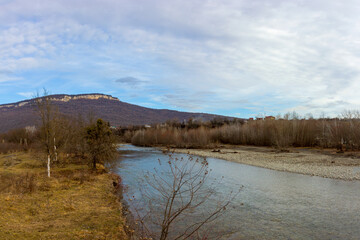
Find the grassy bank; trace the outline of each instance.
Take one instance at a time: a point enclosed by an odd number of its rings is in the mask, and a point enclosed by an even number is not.
[[[0,239],[127,239],[124,229],[125,221],[122,215],[122,207],[118,200],[113,184],[116,180],[116,176],[102,172],[96,172],[90,171],[87,165],[67,163],[65,167],[53,166],[51,179],[46,176],[46,168],[42,161],[28,153],[0,154]]]

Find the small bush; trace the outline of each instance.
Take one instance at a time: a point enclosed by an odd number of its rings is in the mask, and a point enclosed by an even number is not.
[[[9,153],[16,152],[24,150],[23,146],[15,143],[11,143],[5,142],[4,143],[0,143],[0,153],[5,154]]]
[[[9,174],[1,174],[0,177],[0,192],[6,192],[16,194],[23,194],[30,193],[34,192],[37,188],[37,176],[34,174],[29,173],[23,174],[13,174],[7,173]]]

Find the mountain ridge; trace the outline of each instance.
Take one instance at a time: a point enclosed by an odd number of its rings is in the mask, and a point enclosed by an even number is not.
[[[113,100],[120,101],[119,99],[110,95],[103,94],[99,93],[92,93],[88,94],[79,94],[75,95],[69,94],[58,94],[50,95],[48,96],[51,101],[61,101],[66,102],[71,100],[84,99],[88,99],[95,100],[101,98],[109,99]],[[0,108],[20,107],[30,103],[35,103],[36,99],[41,99],[45,97],[37,97],[31,99],[19,101],[14,103],[0,104]]]
[[[166,109],[154,109],[140,106],[120,101],[118,98],[109,95],[98,93],[91,93],[87,94],[75,94],[77,95],[61,94],[51,95],[47,96],[58,109],[60,113],[71,116],[78,115],[87,115],[91,113],[97,118],[101,118],[115,126],[142,125],[146,124],[161,123],[170,120],[176,119],[180,121],[187,120],[191,118],[196,119],[200,119],[207,121],[216,118],[222,118],[233,119],[235,118],[225,116],[203,113],[185,112]],[[36,100],[43,97],[39,97],[12,103],[0,104],[0,133],[16,128],[22,128],[28,126],[38,125],[39,119],[36,113]]]

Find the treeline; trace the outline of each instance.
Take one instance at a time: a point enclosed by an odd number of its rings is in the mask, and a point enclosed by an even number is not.
[[[96,121],[91,119],[84,119],[83,117],[79,116],[75,118],[57,115],[56,118],[51,120],[51,129],[47,129],[43,126],[34,127],[36,126],[10,130],[9,132],[0,134],[0,153],[8,153],[22,151],[31,151],[36,153],[43,154],[50,152],[51,158],[56,162],[64,161],[68,158],[72,158],[83,159],[87,158],[92,150],[90,144],[92,137],[96,138],[97,136],[91,136],[102,133],[93,133],[94,130],[102,131],[108,135],[111,139],[111,143],[116,143],[116,137],[110,128],[109,123],[105,122],[100,119]],[[49,136],[45,136],[48,131]]]
[[[140,146],[152,146],[156,145],[171,146],[185,148],[200,148],[213,147],[219,144],[227,144],[265,146],[272,146],[281,149],[289,147],[313,147],[336,148],[341,151],[348,150],[360,150],[360,114],[356,111],[347,111],[337,118],[304,118],[295,113],[289,114],[272,119],[266,119],[230,122],[232,121],[225,122],[217,121],[217,124],[198,122],[197,127],[181,126],[174,124],[159,125],[128,132],[124,133],[131,137],[131,143]]]
[[[240,123],[244,123],[244,119],[236,119],[230,120],[226,118],[217,118],[210,120],[212,121],[205,122],[191,118],[186,121],[180,122],[176,119],[169,120],[164,123],[147,125],[135,125],[124,127],[119,127],[113,130],[118,139],[118,141],[122,142],[131,143],[133,138],[136,133],[147,130],[151,131],[154,129],[179,129],[188,130],[197,129],[201,127],[209,128],[213,128],[220,127],[224,125],[235,124]]]
[[[51,138],[55,138],[55,142],[54,144],[57,150],[58,154],[62,155],[65,154],[70,154],[76,156],[82,156],[87,150],[85,135],[86,133],[85,128],[92,124],[89,120],[85,121],[82,117],[72,118],[58,115],[51,120]],[[50,130],[41,125],[36,127],[34,126],[18,129],[13,129],[6,133],[0,134],[0,153],[8,153],[16,151],[42,151],[46,140],[44,136],[45,132]]]
[[[24,128],[20,129],[15,129],[3,134],[0,134],[0,153],[6,153],[20,151],[24,150],[28,150],[33,144],[35,137],[34,131],[30,130],[34,128]]]
[[[43,159],[47,166],[49,178],[52,164],[64,164],[75,160],[82,164],[86,162],[95,169],[97,163],[103,164],[105,161],[114,159],[117,152],[116,139],[111,129],[110,124],[100,119],[96,120],[90,116],[86,119],[81,116],[66,116],[60,113],[52,104],[45,91],[43,97],[37,99],[37,104],[36,108],[40,121],[37,126],[27,127],[23,129],[16,129],[0,135],[0,153],[7,153],[17,151],[32,151],[39,154],[39,158]]]

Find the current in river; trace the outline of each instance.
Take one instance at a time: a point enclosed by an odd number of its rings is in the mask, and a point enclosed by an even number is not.
[[[212,178],[222,178],[222,187],[218,190],[218,194],[226,194],[242,186],[241,190],[216,226],[220,229],[225,229],[232,234],[220,239],[348,239],[360,239],[360,181],[344,181],[284,172],[255,167],[213,158],[207,158]],[[158,159],[166,160],[167,156],[157,149],[136,147],[131,145],[123,145],[119,148],[120,154],[117,167],[113,170],[120,175],[130,191],[130,195],[135,194],[139,184],[138,179],[142,178],[145,172],[158,167]],[[174,154],[178,157],[187,157],[183,154]]]

